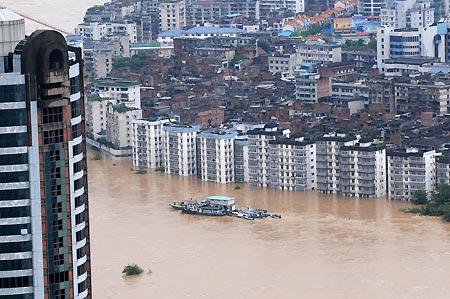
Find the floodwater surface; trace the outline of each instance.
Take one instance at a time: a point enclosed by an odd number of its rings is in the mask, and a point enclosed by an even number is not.
[[[450,226],[437,218],[415,216],[398,211],[409,204],[381,199],[359,199],[322,195],[315,192],[291,192],[254,188],[241,183],[239,191],[235,189],[236,184],[225,185],[203,182],[194,177],[179,177],[150,170],[147,174],[133,174],[131,160],[113,160],[104,156],[100,161],[88,161],[91,240],[94,298],[182,298],[327,298],[450,298],[449,276],[450,272]],[[229,217],[213,217],[186,215],[169,207],[172,201],[194,198],[199,200],[211,195],[223,195],[236,197],[238,206],[263,208],[282,215],[282,219],[259,219],[252,221]],[[121,269],[131,261],[152,272],[130,278],[121,277]]]

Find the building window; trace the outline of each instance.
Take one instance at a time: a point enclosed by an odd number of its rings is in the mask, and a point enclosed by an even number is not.
[[[43,111],[43,123],[46,124],[60,122],[63,120],[63,114],[62,107],[60,106],[58,107],[54,107],[44,108]]]
[[[54,220],[52,224],[53,231],[55,232],[63,229],[63,224],[62,220]]]
[[[52,206],[52,213],[54,214],[63,212],[62,211],[62,203],[60,202],[55,202],[57,203],[53,203]]]
[[[43,132],[44,140],[44,144],[49,144],[60,143],[64,141],[63,135],[63,129],[55,129],[57,130],[53,130],[45,131]]]
[[[54,255],[54,265],[63,265],[64,263],[64,254],[58,254]]]
[[[61,178],[61,169],[58,167],[54,168],[51,168],[51,177],[52,179],[56,179]]]
[[[70,78],[70,94],[74,94],[79,92],[80,90],[80,81],[79,76],[77,76],[73,78]]]
[[[52,197],[60,196],[62,194],[61,189],[61,185],[54,185],[56,186],[52,186]]]
[[[80,101],[79,99],[72,102],[71,103],[71,117],[73,118],[77,117],[81,115],[81,110]]]

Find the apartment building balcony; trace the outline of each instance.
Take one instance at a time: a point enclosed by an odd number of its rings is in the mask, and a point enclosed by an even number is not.
[[[375,168],[373,167],[358,167],[358,172],[365,173],[373,173],[375,172]]]
[[[365,166],[370,166],[374,167],[375,166],[374,164],[374,160],[364,159],[359,159],[358,161],[358,165]]]

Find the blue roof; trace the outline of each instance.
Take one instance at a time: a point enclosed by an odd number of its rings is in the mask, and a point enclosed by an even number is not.
[[[294,32],[290,31],[283,31],[279,34],[281,35],[279,36],[288,37]]]
[[[213,200],[220,200],[224,201],[235,200],[235,198],[234,197],[220,196],[209,196],[208,199]]]
[[[450,66],[446,66],[444,65],[442,66],[432,66],[430,70],[429,69],[429,73],[449,73],[450,71]]]
[[[245,31],[241,29],[228,27],[210,27],[198,26],[190,29],[186,31],[186,34],[229,34],[240,33],[244,33]]]
[[[205,131],[207,132],[202,132],[197,135],[199,137],[214,139],[231,139],[235,137],[239,133],[235,132],[231,132],[215,131]]]
[[[241,14],[239,13],[235,13],[233,14],[229,14],[225,16],[228,17],[229,17],[229,18],[241,16]]]
[[[158,37],[177,37],[183,35],[185,32],[186,31],[178,28],[176,28],[174,29],[168,30],[163,32],[159,34],[158,33]]]
[[[97,135],[102,136],[106,136],[107,135],[106,130],[102,130],[98,132],[97,131]]]
[[[166,131],[179,132],[184,133],[197,132],[200,130],[200,126],[196,125],[174,125],[166,124],[163,126],[163,130]]]

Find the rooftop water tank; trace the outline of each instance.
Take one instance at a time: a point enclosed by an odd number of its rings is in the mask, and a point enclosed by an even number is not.
[[[0,56],[7,56],[10,52],[14,52],[16,46],[25,36],[25,22],[24,18],[15,13],[9,9],[1,7],[0,10]]]

